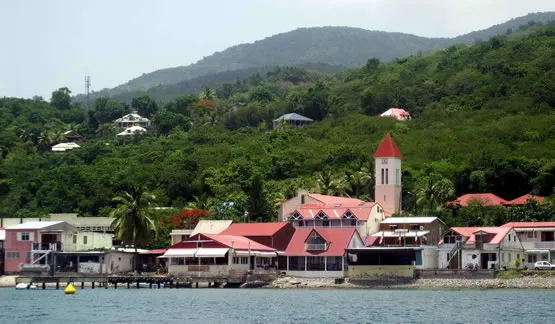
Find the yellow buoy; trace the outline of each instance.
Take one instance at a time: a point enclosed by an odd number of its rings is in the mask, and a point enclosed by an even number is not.
[[[71,295],[76,293],[76,290],[72,283],[69,283],[65,289],[64,292],[67,295]]]

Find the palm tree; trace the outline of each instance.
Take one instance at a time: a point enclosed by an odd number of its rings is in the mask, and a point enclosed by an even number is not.
[[[41,131],[38,138],[38,142],[39,148],[40,148],[44,151],[47,151],[52,143],[51,137],[47,130],[43,131]]]
[[[366,167],[362,167],[360,171],[357,171],[348,175],[347,180],[347,186],[349,190],[355,197],[359,197],[363,193],[365,189],[369,189],[368,186],[372,181],[372,177],[371,173],[367,171]]]
[[[331,170],[325,170],[317,174],[317,189],[321,194],[330,195],[336,195],[343,196],[345,193],[346,183],[344,175],[338,175],[334,174]]]
[[[137,266],[138,254],[137,249],[139,245],[147,245],[155,235],[156,231],[156,227],[154,222],[151,217],[151,206],[155,200],[155,196],[147,192],[144,187],[137,186],[132,188],[131,192],[124,192],[123,196],[114,197],[112,200],[118,204],[116,208],[109,214],[114,219],[112,225],[116,238],[126,244],[133,244],[135,251],[135,255],[134,270],[137,271]]]
[[[212,89],[208,87],[205,87],[201,94],[201,97],[207,100],[213,100],[214,98],[214,93]]]
[[[436,207],[443,205],[449,199],[454,196],[455,192],[454,185],[450,180],[443,177],[441,175],[433,173],[420,179],[417,184],[416,189],[416,198],[417,204],[427,206],[432,210]]]

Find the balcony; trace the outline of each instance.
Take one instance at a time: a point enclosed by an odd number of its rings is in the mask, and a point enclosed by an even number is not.
[[[305,250],[308,251],[326,251],[327,249],[327,243],[323,243],[325,244],[305,244]]]
[[[34,242],[32,248],[33,251],[61,251],[61,244],[60,242],[52,243],[38,243]]]
[[[548,241],[546,242],[536,242],[535,244],[535,248],[538,249],[555,249],[555,241]]]

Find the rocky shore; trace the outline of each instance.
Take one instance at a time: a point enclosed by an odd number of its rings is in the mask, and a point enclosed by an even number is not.
[[[347,281],[338,283],[333,279],[307,279],[303,278],[281,277],[263,287],[268,288],[279,288],[283,289],[306,288],[310,289],[319,288],[360,289],[386,289],[390,288],[417,289],[498,289],[502,288],[521,289],[555,289],[555,278],[545,277],[529,277],[514,279],[419,279],[403,281],[401,280],[390,280],[355,282],[351,282]]]

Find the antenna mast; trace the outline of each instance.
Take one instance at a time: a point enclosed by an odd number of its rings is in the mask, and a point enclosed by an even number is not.
[[[90,110],[90,76],[86,75],[85,78],[86,96],[86,104],[87,110]]]

